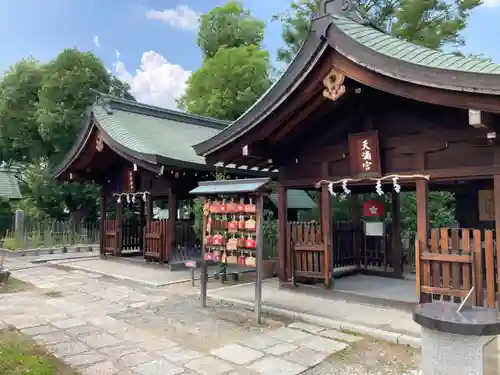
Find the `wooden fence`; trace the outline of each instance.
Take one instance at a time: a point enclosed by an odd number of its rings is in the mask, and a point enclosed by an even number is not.
[[[498,270],[498,258],[496,254],[494,232],[490,230],[452,229],[443,228],[430,230],[430,239],[426,245],[416,240],[416,264],[417,292],[422,302],[429,302],[437,300],[460,302],[469,292],[474,287],[473,301],[475,305],[496,308],[500,307],[497,302],[498,284],[500,280]]]

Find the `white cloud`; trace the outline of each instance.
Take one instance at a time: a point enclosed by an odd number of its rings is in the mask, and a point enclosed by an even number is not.
[[[484,0],[483,2],[483,6],[493,8],[491,7],[496,7],[500,6],[500,0]]]
[[[199,25],[199,20],[200,14],[189,7],[185,5],[178,5],[175,9],[155,10],[150,10],[146,12],[146,18],[154,20],[164,21],[172,27],[188,31],[197,30]]]
[[[184,94],[191,71],[186,71],[179,65],[169,63],[166,58],[154,51],[144,52],[141,59],[141,64],[140,68],[136,70],[135,75],[129,72],[120,57],[120,52],[116,50],[116,60],[113,66],[113,72],[117,77],[131,86],[131,92],[139,102],[171,109],[175,109],[176,105],[175,100]]]
[[[100,45],[99,36],[95,35],[93,37],[93,42],[96,47],[100,47]]]

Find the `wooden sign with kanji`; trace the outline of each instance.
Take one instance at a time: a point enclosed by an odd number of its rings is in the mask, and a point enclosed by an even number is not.
[[[381,172],[380,153],[378,131],[372,131],[370,132],[360,133],[352,135],[349,135],[349,155],[351,174],[354,177],[381,177]]]

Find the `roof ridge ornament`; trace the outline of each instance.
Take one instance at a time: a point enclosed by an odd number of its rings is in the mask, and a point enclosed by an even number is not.
[[[345,75],[339,72],[333,67],[328,74],[327,74],[323,80],[323,83],[325,87],[323,91],[323,96],[331,101],[335,101],[346,92],[346,88],[344,84]]]
[[[335,15],[348,18],[357,23],[364,25],[372,25],[370,20],[366,16],[364,12],[360,6],[358,0],[325,0],[324,5],[320,8],[325,15]]]

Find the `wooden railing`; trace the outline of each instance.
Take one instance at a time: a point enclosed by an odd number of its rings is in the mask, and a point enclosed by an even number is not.
[[[288,241],[287,248],[291,249],[290,262],[289,266],[291,270],[292,282],[295,284],[297,278],[318,279],[328,280],[328,255],[325,250],[325,245],[320,224],[316,222],[308,222],[304,223],[290,222],[287,225],[287,235]]]
[[[451,229],[431,229],[429,243],[425,245],[416,240],[416,263],[417,291],[421,301],[428,302],[438,300],[460,302],[474,286],[473,301],[475,305],[497,308],[498,272],[496,265],[496,254],[494,236],[494,232],[490,230]]]

